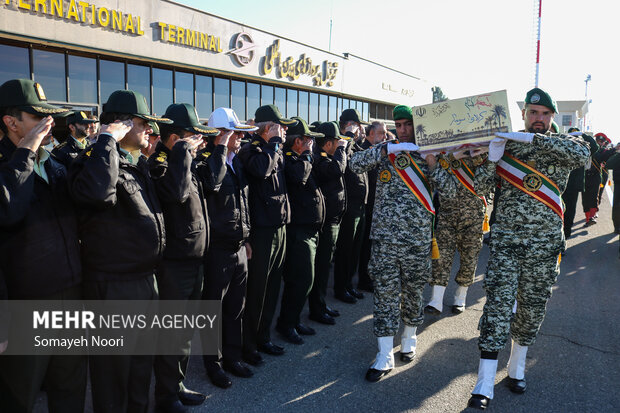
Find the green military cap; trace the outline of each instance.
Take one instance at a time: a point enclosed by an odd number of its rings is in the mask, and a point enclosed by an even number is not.
[[[574,132],[578,132],[580,131],[579,128],[575,127],[572,127],[568,129],[568,133]],[[552,123],[555,123],[553,120]],[[556,126],[557,128],[557,123]]]
[[[219,130],[217,129],[202,125],[199,121],[196,109],[192,105],[185,103],[181,103],[179,104],[173,104],[168,107],[164,115],[164,117],[171,120],[174,127],[180,128],[188,131],[204,135],[215,136],[219,135]]]
[[[316,132],[321,123],[320,121],[314,121],[309,125],[309,129],[314,132]]]
[[[317,130],[319,133],[323,134],[325,139],[339,139],[350,140],[351,138],[347,136],[340,134],[339,125],[334,122],[325,122],[320,124]]]
[[[150,111],[145,97],[138,92],[130,90],[117,90],[110,95],[107,102],[103,106],[103,112],[129,114],[135,117],[141,118],[149,122],[153,121],[163,123],[173,123],[170,119],[150,115]]]
[[[153,131],[151,134],[152,135],[160,135],[160,129],[157,123],[158,122],[149,122],[149,124],[151,127]]]
[[[361,119],[360,113],[356,109],[348,108],[350,109],[345,109],[341,114],[339,120],[342,122],[353,121],[362,124],[367,125],[371,124],[362,120]]]
[[[560,129],[559,130],[559,126],[553,119],[551,122],[550,129],[555,133],[559,133]]]
[[[91,119],[87,116],[85,112],[81,111],[75,111],[70,114],[70,115],[66,117],[66,123],[67,125],[72,124],[76,124],[78,123],[83,124],[96,123],[99,121],[96,119]]]
[[[397,105],[393,110],[393,121],[405,119],[409,120],[413,120],[412,109],[411,107],[404,105]]]
[[[534,88],[527,92],[525,100],[525,104],[533,104],[545,106],[554,111],[554,113],[558,113],[557,107],[555,102],[548,93],[543,90],[539,88]]]
[[[312,132],[307,124],[305,120],[300,117],[292,117],[292,119],[298,121],[297,125],[290,127],[286,132],[288,136],[296,135],[309,137],[314,139],[317,138],[321,138],[325,136],[323,133]]]
[[[292,119],[284,118],[278,108],[274,105],[265,105],[258,108],[255,113],[255,123],[267,122],[271,121],[286,126],[292,126],[297,124],[297,121]]]
[[[28,79],[13,79],[3,83],[0,87],[0,108],[9,107],[15,107],[19,110],[35,115],[42,116],[64,116],[70,113],[69,109],[62,108],[48,104],[44,91],[40,84]]]

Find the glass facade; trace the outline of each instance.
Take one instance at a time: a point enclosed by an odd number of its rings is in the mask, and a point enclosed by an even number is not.
[[[42,84],[48,99],[54,103],[87,104],[101,108],[113,91],[128,88],[144,95],[153,113],[162,115],[170,103],[189,103],[195,106],[201,119],[207,119],[215,107],[232,107],[241,120],[252,118],[260,105],[276,104],[285,117],[300,116],[309,122],[336,120],[343,109],[351,107],[358,109],[366,121],[371,117],[383,118],[383,114],[392,111],[390,106],[348,99],[326,94],[286,87],[280,87],[237,79],[210,76],[203,73],[195,73],[151,66],[140,62],[115,60],[48,49],[44,50],[12,44],[0,44],[0,54],[2,61],[0,68],[0,84],[15,78],[31,78]]]

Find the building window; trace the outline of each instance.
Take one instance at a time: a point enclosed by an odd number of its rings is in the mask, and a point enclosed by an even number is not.
[[[146,99],[151,108],[151,96],[150,89],[151,85],[150,74],[150,68],[146,66],[135,65],[133,64],[127,64],[127,79],[128,89],[141,93]]]
[[[338,116],[338,98],[334,96],[329,96],[329,116],[328,120],[331,121],[337,120]]]
[[[245,107],[246,99],[245,82],[241,81],[234,81],[234,79],[231,83],[231,91],[232,103],[231,107],[237,115],[239,119],[246,119],[246,109]]]
[[[309,123],[311,123],[319,120],[318,118],[319,114],[319,110],[318,106],[319,102],[319,98],[317,93],[310,93],[309,113],[308,122]]]
[[[289,119],[290,118],[294,116],[298,116],[298,91],[290,89],[288,89],[287,92],[287,110],[286,115]],[[306,118],[303,119],[306,120]]]
[[[96,59],[68,55],[69,89],[69,102],[92,103],[97,103],[97,82]]]
[[[194,83],[193,74],[189,73],[181,72],[175,72],[175,103],[186,103],[194,105]]]
[[[168,106],[173,103],[173,92],[172,71],[168,70],[153,68],[153,94],[152,113],[162,115],[165,113]]]
[[[201,119],[205,119],[209,117],[213,110],[213,92],[212,77],[208,76],[196,75],[196,108]]]
[[[562,115],[562,126],[572,126],[572,116],[570,115]]]
[[[284,116],[285,116],[286,110],[286,91],[284,88],[280,88],[276,87],[275,90],[274,88],[275,92],[274,99],[275,97],[274,103],[278,108],[283,115]]]
[[[217,108],[221,107],[230,108],[230,83],[229,79],[218,78],[214,78],[214,107]]]
[[[262,106],[272,104],[274,103],[274,90],[273,86],[262,85],[261,88],[261,104]]]
[[[119,90],[125,89],[125,63],[105,60],[99,60],[100,86],[100,93],[101,103],[105,103],[112,92]]]
[[[9,46],[5,45],[0,45],[0,56],[2,56],[2,63],[0,67],[0,85],[11,79],[30,79],[29,57],[27,48]],[[46,91],[45,85],[44,90]]]
[[[309,120],[309,93],[304,91],[299,91],[298,95],[299,103],[299,108],[298,112],[299,116],[306,120]]]
[[[255,83],[247,83],[247,119],[254,118],[255,114],[257,108],[261,106],[260,103],[260,85]]]
[[[362,118],[363,120],[368,121],[369,119],[369,103],[367,102],[363,102],[362,107]]]
[[[321,94],[319,100],[319,120],[322,122],[326,122],[328,119],[328,96],[323,94]]]
[[[40,50],[33,50],[33,64],[34,80],[41,84],[48,100],[53,101],[67,101],[66,88],[65,55],[61,53],[57,53]]]
[[[342,110],[341,112],[345,110],[350,108],[350,100],[348,99],[342,99]]]

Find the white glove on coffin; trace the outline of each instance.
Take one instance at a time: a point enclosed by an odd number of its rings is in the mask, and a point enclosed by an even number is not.
[[[498,162],[502,158],[504,151],[506,140],[502,138],[494,138],[489,145],[489,151],[488,160],[492,162]]]
[[[525,143],[532,143],[533,138],[535,134],[534,133],[520,132],[510,132],[506,133],[495,133],[495,136],[502,138],[508,139],[513,141]]]

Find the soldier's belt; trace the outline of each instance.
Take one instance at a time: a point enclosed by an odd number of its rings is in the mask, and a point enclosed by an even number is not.
[[[433,204],[431,188],[429,183],[426,177],[409,153],[404,152],[397,154],[389,154],[388,157],[395,170],[406,185],[426,210],[435,216],[435,208]]]
[[[536,169],[517,159],[508,153],[505,153],[498,163],[496,171],[498,175],[523,192],[546,205],[563,220],[563,210],[560,190],[554,182]]]

